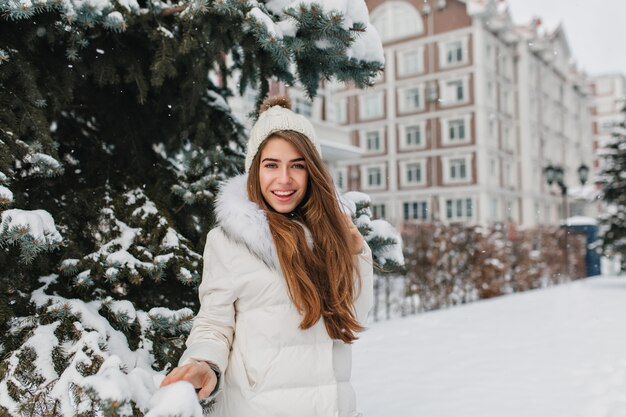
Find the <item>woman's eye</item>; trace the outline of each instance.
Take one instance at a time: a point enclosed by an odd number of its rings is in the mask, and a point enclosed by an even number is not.
[[[304,164],[303,164],[297,163],[299,164],[294,164],[292,167],[296,169],[304,169],[306,168]]]
[[[263,166],[266,168],[276,168],[277,166],[277,164],[275,163],[267,163]]]

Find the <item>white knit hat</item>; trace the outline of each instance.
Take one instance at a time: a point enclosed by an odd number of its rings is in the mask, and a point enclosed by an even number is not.
[[[261,108],[268,108],[261,113],[257,121],[251,129],[247,147],[245,165],[245,173],[249,172],[252,162],[264,140],[268,138],[272,133],[285,130],[289,130],[298,132],[306,136],[321,156],[321,148],[312,125],[306,118],[290,110],[290,102],[287,97],[279,96],[267,98]]]

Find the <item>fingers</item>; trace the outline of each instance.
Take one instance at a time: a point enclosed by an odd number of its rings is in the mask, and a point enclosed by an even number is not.
[[[179,368],[177,367],[172,370],[163,380],[160,385],[160,387],[163,387],[183,379],[184,373],[183,368]]]
[[[207,397],[212,393],[216,386],[217,381],[216,378],[210,378],[210,379],[200,390],[197,395],[198,395],[198,399],[201,400]]]
[[[214,389],[217,383],[217,378],[215,373],[206,362],[194,362],[183,366],[175,368],[170,372],[162,382],[160,388],[179,381],[186,381],[192,384],[197,389],[201,389],[197,396],[200,399],[207,397]]]
[[[361,252],[364,242],[364,240],[361,234],[355,224],[353,223],[352,218],[349,214],[344,214],[347,222],[350,234],[351,241],[351,245],[352,253],[357,254]]]

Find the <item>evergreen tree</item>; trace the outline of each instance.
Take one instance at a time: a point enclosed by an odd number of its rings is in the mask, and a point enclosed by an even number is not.
[[[603,167],[600,174],[600,181],[602,185],[602,198],[606,203],[606,209],[600,216],[600,230],[603,252],[608,256],[621,255],[621,270],[626,272],[626,121],[623,121],[615,127],[610,138],[606,140],[600,154],[603,160]]]
[[[0,330],[5,334],[0,345],[0,415],[89,416],[142,415],[168,402],[155,399],[155,376],[176,364],[197,305],[197,286],[201,277],[203,239],[213,223],[212,202],[220,181],[242,171],[245,130],[232,114],[226,101],[250,87],[258,91],[258,103],[266,96],[271,78],[289,84],[299,83],[313,97],[321,80],[333,78],[368,86],[382,67],[382,46],[369,22],[363,0],[343,2],[344,10],[332,10],[333,1],[307,2],[223,0],[186,0],[178,3],[138,0],[0,0],[0,238]],[[169,406],[185,402],[176,391]],[[170,414],[198,415],[198,409]],[[152,415],[168,415],[167,407]]]

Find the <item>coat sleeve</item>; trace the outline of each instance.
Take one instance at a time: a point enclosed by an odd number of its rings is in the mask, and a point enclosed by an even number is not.
[[[179,367],[194,360],[208,362],[216,366],[222,375],[226,370],[235,327],[235,311],[236,291],[231,264],[232,256],[225,248],[226,238],[219,229],[213,229],[208,235],[203,257],[203,272],[202,281],[199,289],[200,309],[194,320],[191,332],[186,342],[187,349],[179,360]]]
[[[373,293],[373,284],[374,280],[373,271],[373,262],[371,249],[365,241],[364,243],[362,251],[357,257],[358,272],[361,278],[360,290],[357,286],[357,296],[354,303],[354,306],[358,321],[363,325],[367,318],[369,312],[373,305],[374,294]]]

